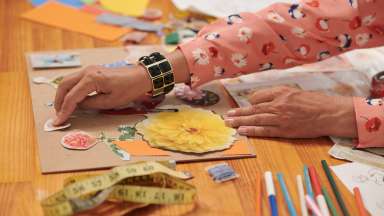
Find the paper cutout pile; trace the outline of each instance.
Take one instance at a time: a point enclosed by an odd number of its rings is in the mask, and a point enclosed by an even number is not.
[[[166,112],[147,114],[147,119],[144,120],[136,125],[137,132],[153,147],[158,148],[189,153],[204,153],[222,150],[230,148],[235,140],[236,130],[233,129],[226,126],[222,118],[218,115],[208,110],[181,105],[182,106],[172,106],[172,108],[176,108],[180,111],[176,113],[170,113]]]

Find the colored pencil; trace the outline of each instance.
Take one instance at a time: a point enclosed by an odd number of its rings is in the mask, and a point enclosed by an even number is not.
[[[308,211],[305,200],[305,196],[303,183],[301,175],[297,175],[296,178],[298,191],[300,203],[301,211],[301,215],[304,216],[308,216]]]
[[[289,213],[291,216],[295,216],[297,215],[296,210],[294,207],[293,203],[288,190],[286,186],[284,178],[282,173],[277,173],[277,175],[278,181],[282,190],[284,197],[286,203],[289,211]]]
[[[316,170],[312,165],[310,168],[309,166],[309,173],[314,191],[315,193],[316,200],[319,207],[323,216],[330,216],[330,214],[324,197],[321,191],[321,186]]]
[[[328,180],[332,188],[332,190],[341,209],[344,216],[348,216],[350,215],[343,200],[340,192],[333,177],[328,165],[326,161],[324,160],[321,161],[323,169],[326,174]]]
[[[257,215],[262,215],[262,189],[261,178],[261,174],[259,173],[257,174],[256,183],[256,211]]]
[[[322,188],[322,192],[325,198],[328,208],[329,208],[332,215],[333,216],[338,216],[337,210],[336,209],[334,205],[328,192],[324,186]]]
[[[270,171],[268,171],[264,174],[266,185],[267,194],[270,205],[271,213],[272,216],[278,216],[278,209],[276,199],[276,194],[273,181],[272,174]]]
[[[359,213],[360,216],[366,216],[368,215],[362,199],[360,191],[358,187],[354,187],[353,190],[356,203]]]
[[[304,179],[306,187],[307,194],[313,199],[314,199],[314,196],[312,188],[311,181],[309,175],[308,167],[305,164],[304,169]]]
[[[306,203],[308,207],[312,212],[313,213],[317,216],[323,216],[319,208],[314,201],[309,195],[306,195],[305,198]]]

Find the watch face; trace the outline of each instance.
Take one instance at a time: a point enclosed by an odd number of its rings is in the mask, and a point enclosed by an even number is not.
[[[156,65],[152,65],[154,66],[148,67],[148,70],[151,75],[151,77],[155,77],[161,74],[160,68]]]
[[[160,62],[159,66],[161,70],[161,72],[165,73],[171,71],[171,66],[168,61],[166,61],[161,63]]]
[[[164,76],[164,81],[166,85],[174,82],[174,77],[172,73],[168,74]]]
[[[159,53],[157,52],[154,53],[153,52],[150,56],[154,58],[156,62],[157,61],[160,61],[166,58]]]
[[[160,77],[153,80],[153,82],[154,88],[157,89],[162,88],[164,86],[164,82],[163,77]]]

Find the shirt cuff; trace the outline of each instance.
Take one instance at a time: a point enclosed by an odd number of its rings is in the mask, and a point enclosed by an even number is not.
[[[358,129],[358,141],[357,148],[380,147],[384,147],[384,103],[383,99],[371,99],[359,98],[357,97],[352,100],[354,100],[354,104],[356,116],[356,120]]]

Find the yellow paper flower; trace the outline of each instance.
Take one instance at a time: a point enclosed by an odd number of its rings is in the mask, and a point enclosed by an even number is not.
[[[136,128],[139,134],[153,147],[185,152],[196,153],[203,153],[207,152],[227,149],[231,146],[235,139],[236,130],[233,129],[226,126],[222,118],[218,115],[210,111],[198,108],[194,108],[186,106],[171,107],[176,108],[180,111],[175,113],[168,112],[156,113],[147,115],[148,118],[137,124]]]

